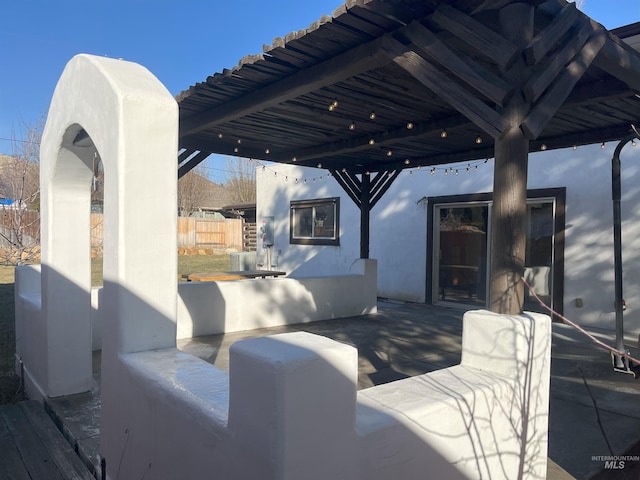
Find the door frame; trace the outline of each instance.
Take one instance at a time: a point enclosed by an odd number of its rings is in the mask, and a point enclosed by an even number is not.
[[[558,187],[556,188],[532,189],[527,191],[527,200],[535,201],[547,198],[554,200],[554,232],[553,247],[552,308],[562,316],[564,308],[564,264],[566,209],[566,187]],[[490,219],[493,196],[492,192],[427,197],[427,204],[426,274],[425,295],[426,303],[431,304],[437,303],[437,297],[434,299],[434,273],[435,259],[434,255],[435,239],[434,218],[435,206],[445,204],[460,205],[478,203],[489,203],[489,217]],[[489,236],[489,245],[491,240]]]

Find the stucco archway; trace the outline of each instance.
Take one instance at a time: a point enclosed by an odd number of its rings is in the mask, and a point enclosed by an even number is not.
[[[146,69],[130,62],[79,54],[67,64],[54,93],[41,147],[42,241],[42,313],[47,365],[41,386],[47,396],[56,396],[88,390],[91,378],[90,284],[89,233],[91,163],[97,150],[105,165],[104,288],[100,311],[103,321],[103,356],[159,348],[175,346],[176,278],[176,199],[177,105],[165,87]]]

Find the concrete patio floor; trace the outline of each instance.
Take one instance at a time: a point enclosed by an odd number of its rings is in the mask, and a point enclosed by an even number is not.
[[[604,461],[592,457],[623,454],[640,441],[640,383],[630,375],[613,372],[609,353],[590,343],[583,335],[566,325],[554,324],[552,352],[548,479],[590,478],[604,468]],[[238,340],[288,331],[304,330],[354,345],[359,351],[358,389],[362,389],[454,365],[460,361],[463,310],[422,304],[407,304],[380,301],[378,314],[283,327],[279,327],[187,339],[178,342],[178,348],[201,358],[224,370],[228,370],[229,346]],[[46,407],[84,460],[91,466],[99,479],[99,459],[97,455],[100,411],[99,386],[99,351],[94,356],[95,385],[92,392],[47,400]],[[639,462],[627,461],[624,470],[612,471],[616,478],[638,478]],[[599,332],[599,339],[613,345],[613,332]]]

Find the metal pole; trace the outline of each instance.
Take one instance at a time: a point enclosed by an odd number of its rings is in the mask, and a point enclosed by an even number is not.
[[[622,263],[621,220],[621,170],[620,153],[625,145],[637,137],[635,133],[632,133],[622,139],[616,147],[612,160],[612,183],[613,217],[614,253],[615,319],[616,325],[616,349],[621,352],[625,352],[624,339],[623,316],[624,302],[623,298]],[[628,363],[622,355],[614,354],[614,368],[619,369],[628,370]]]

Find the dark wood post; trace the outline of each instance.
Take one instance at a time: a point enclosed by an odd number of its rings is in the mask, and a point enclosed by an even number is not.
[[[370,225],[371,197],[370,190],[370,175],[367,173],[362,173],[362,184],[360,194],[360,209],[361,217],[360,224],[361,222],[360,235],[360,258],[365,259],[369,259],[369,247]]]
[[[527,176],[529,141],[519,127],[529,111],[529,107],[521,93],[521,88],[528,77],[526,73],[526,66],[522,57],[503,74],[516,88],[516,93],[502,111],[503,116],[512,126],[507,133],[495,139],[494,198],[491,226],[490,309],[494,312],[504,314],[521,314],[524,302],[524,289],[521,280],[524,270],[526,239],[526,206]],[[523,50],[533,38],[534,7],[527,2],[509,4],[499,13],[503,35]]]

